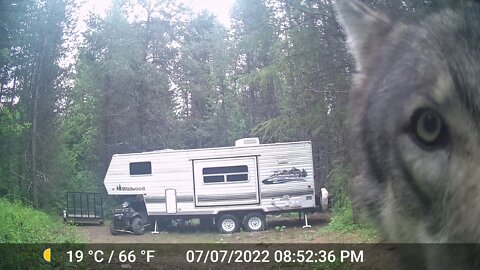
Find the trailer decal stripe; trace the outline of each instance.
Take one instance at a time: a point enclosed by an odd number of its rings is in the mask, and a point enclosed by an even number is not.
[[[198,201],[204,202],[221,201],[231,201],[236,200],[234,201],[241,200],[252,200],[256,201],[257,199],[256,193],[246,193],[244,194],[238,194],[218,195],[198,195]]]
[[[309,195],[313,195],[314,193],[312,189],[305,189],[307,190],[289,191],[263,191],[261,195],[261,199],[276,197],[290,196],[291,197],[296,196]]]
[[[166,201],[165,196],[154,196],[156,197],[151,197],[145,198],[145,203],[165,203]],[[179,195],[181,196],[177,196],[177,201],[178,203],[183,202],[181,203],[189,202],[193,202],[193,196],[189,195]]]

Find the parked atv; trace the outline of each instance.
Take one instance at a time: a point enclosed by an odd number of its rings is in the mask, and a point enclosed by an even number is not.
[[[145,229],[148,225],[148,217],[144,209],[143,210],[140,203],[125,201],[120,207],[112,211],[112,221],[110,227],[110,231],[112,235],[116,235],[121,232],[134,233],[132,234],[140,235],[144,233]]]

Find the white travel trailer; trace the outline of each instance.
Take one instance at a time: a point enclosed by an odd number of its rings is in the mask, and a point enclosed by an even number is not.
[[[165,150],[139,153],[117,154],[113,156],[104,180],[104,184],[108,194],[137,198],[136,206],[131,206],[135,203],[124,203],[122,209],[115,210],[111,231],[114,235],[119,231],[131,231],[136,234],[141,234],[148,222],[156,219],[197,218],[204,222],[214,221],[220,231],[224,233],[231,233],[239,230],[240,226],[249,231],[263,230],[265,226],[265,214],[284,212],[302,212],[318,210],[315,189],[311,142],[307,141],[269,144],[260,144],[258,138],[245,138],[237,141],[234,147],[181,150]]]

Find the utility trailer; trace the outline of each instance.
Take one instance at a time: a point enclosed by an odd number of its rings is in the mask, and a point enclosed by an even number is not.
[[[323,208],[315,202],[326,202],[326,193],[315,189],[311,141],[265,144],[260,144],[258,138],[244,138],[236,141],[235,146],[201,149],[179,150],[164,150],[139,153],[117,154],[113,156],[104,180],[104,184],[108,194],[122,196],[124,200],[123,206],[114,211],[110,233],[115,234],[122,230],[136,234],[142,234],[146,226],[160,220],[190,219],[199,218],[201,223],[214,223],[222,233],[234,233],[242,227],[249,231],[259,231],[265,228],[265,215],[270,214],[288,212],[312,212]],[[317,192],[319,197],[323,194],[325,198],[316,198]],[[327,207],[324,203],[323,210]]]
[[[67,192],[67,206],[63,213],[64,222],[71,222],[77,224],[103,224],[104,219],[103,206],[103,201],[101,193],[74,192]]]

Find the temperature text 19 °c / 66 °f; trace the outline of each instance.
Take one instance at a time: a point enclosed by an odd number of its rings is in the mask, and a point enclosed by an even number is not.
[[[115,251],[117,250],[112,250],[108,252],[104,252],[103,250],[88,250],[86,253],[82,250],[71,250],[67,252],[69,263],[78,263],[82,262],[85,258],[87,256],[91,257],[96,263],[111,263],[115,262],[126,263],[135,263],[138,258],[137,256],[139,252],[142,259],[148,263],[154,258],[155,254],[155,250],[143,250],[137,251],[131,250],[132,251],[125,250]]]

